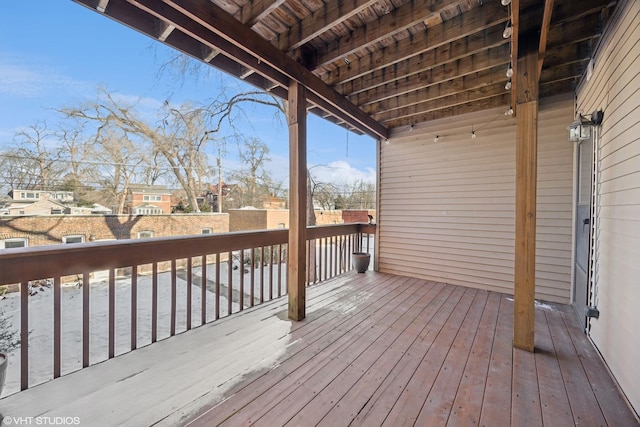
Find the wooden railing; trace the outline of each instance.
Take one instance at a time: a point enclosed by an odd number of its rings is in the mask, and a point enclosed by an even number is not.
[[[229,233],[214,235],[112,241],[15,249],[0,251],[0,284],[19,288],[20,332],[20,390],[28,388],[30,383],[29,366],[30,312],[30,296],[40,286],[52,285],[52,372],[49,377],[57,378],[63,373],[62,352],[63,348],[62,331],[64,311],[62,305],[62,292],[76,292],[81,308],[81,367],[124,353],[166,337],[221,318],[286,294],[286,260],[288,229]],[[361,224],[308,227],[307,232],[307,285],[318,283],[351,270],[351,252],[362,251],[369,252],[373,250],[370,240],[375,232],[375,225]],[[101,299],[93,293],[106,294],[106,355],[96,355],[91,341],[96,339],[95,330],[105,326],[91,321],[93,311]],[[118,307],[118,316],[128,316],[128,338],[122,339],[122,327],[116,334],[116,292],[122,300],[122,292],[128,293],[126,308]],[[139,323],[144,314],[149,324],[141,334]],[[162,313],[162,303],[168,303],[169,307]],[[195,285],[200,294],[193,293]]]

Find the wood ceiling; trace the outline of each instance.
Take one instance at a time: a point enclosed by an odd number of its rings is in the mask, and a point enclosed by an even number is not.
[[[499,0],[154,0],[74,0],[172,47],[285,99],[291,78],[308,87],[308,111],[359,132],[385,139],[391,129],[440,118],[501,106],[506,110],[515,103],[515,80],[510,91],[504,88],[508,80],[505,73],[512,57],[517,58],[518,38],[539,38],[540,97],[572,91],[585,71],[616,1],[606,0],[513,0],[506,6]],[[504,39],[503,33],[508,22],[514,27],[514,35]]]

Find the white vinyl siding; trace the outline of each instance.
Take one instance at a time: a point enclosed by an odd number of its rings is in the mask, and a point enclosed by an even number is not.
[[[502,108],[423,124],[392,136],[388,144],[381,144],[380,164],[379,235],[379,271],[509,293],[513,293],[515,219],[515,118],[504,116]],[[541,102],[539,117],[539,135],[536,297],[542,299],[566,303],[570,302],[573,165],[573,145],[568,141],[566,127],[573,119],[573,103],[570,96]],[[473,125],[477,138],[470,138]],[[439,135],[439,142],[434,142],[435,135]]]
[[[640,72],[640,1],[621,1],[612,22],[612,30],[605,35],[594,60],[594,71],[588,82],[584,82],[578,91],[577,108],[585,114],[601,109],[605,112],[599,145],[600,171],[598,190],[597,267],[595,302],[600,311],[600,318],[590,320],[590,335],[636,412],[640,411],[640,344],[638,329],[640,322],[640,312],[638,305],[640,298]]]

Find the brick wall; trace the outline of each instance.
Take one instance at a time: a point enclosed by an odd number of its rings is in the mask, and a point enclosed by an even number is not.
[[[285,209],[235,209],[229,211],[229,231],[237,231],[260,230],[269,229],[288,228],[289,224],[289,210]]]
[[[161,237],[181,235],[200,235],[203,228],[210,228],[212,233],[221,233],[229,231],[229,214],[203,213],[201,214],[186,214],[138,216],[120,215],[93,216],[81,215],[33,216],[5,217],[0,218],[0,240],[12,238],[27,238],[29,247],[45,245],[60,244],[64,236],[75,235],[83,235],[86,242],[96,240],[137,238],[139,231],[153,231],[155,237]]]
[[[342,216],[344,223],[368,223],[369,221],[368,214],[373,215],[375,223],[376,210],[364,210],[342,210]]]
[[[316,220],[316,225],[326,225],[339,224],[343,223],[342,212],[341,210],[315,210]]]

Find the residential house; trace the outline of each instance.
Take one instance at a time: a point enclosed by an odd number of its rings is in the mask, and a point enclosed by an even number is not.
[[[125,202],[125,213],[133,215],[171,214],[171,199],[172,191],[163,186],[137,185],[132,185],[128,187]]]
[[[43,198],[39,200],[28,203],[13,203],[4,209],[8,212],[7,214],[12,216],[29,215],[50,215],[69,214],[71,209],[69,206],[50,199]]]

